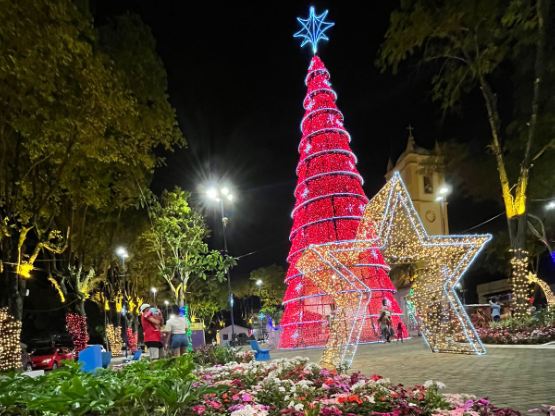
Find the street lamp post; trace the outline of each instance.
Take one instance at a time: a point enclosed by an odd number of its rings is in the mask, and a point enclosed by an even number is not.
[[[151,291],[153,294],[153,302],[155,305],[156,301],[156,297],[157,289],[155,287],[151,287]]]
[[[259,289],[259,298],[261,294],[261,290],[262,280],[258,279],[256,283]]]
[[[436,201],[439,201],[441,205],[441,219],[442,231],[442,235],[446,235],[445,216],[445,199],[448,194],[450,194],[451,190],[449,187],[444,185],[439,190],[439,195],[436,197]]]
[[[168,309],[169,303],[169,301],[167,300],[165,300],[164,303],[166,307],[166,319],[168,319],[169,315]]]
[[[207,195],[212,199],[220,203],[222,222],[223,236],[224,248],[224,252],[227,256],[228,252],[226,233],[226,230],[228,219],[225,215],[224,199],[226,199],[231,202],[233,200],[233,196],[230,192],[228,188],[224,187],[219,190],[212,188],[207,191]],[[231,322],[232,342],[235,342],[235,338],[234,315],[233,310],[234,302],[233,295],[231,287],[231,279],[230,270],[228,267],[227,274],[227,278],[229,297],[230,312],[231,318]]]
[[[123,339],[125,346],[125,357],[128,358],[128,346],[127,325],[126,308],[127,304],[126,277],[125,263],[125,259],[129,257],[127,250],[123,247],[119,247],[116,251],[116,254],[121,258],[122,262],[122,266],[123,272],[122,276],[123,288],[123,303],[122,307],[123,327]]]

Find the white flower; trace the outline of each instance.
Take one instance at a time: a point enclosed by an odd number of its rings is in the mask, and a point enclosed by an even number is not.
[[[434,385],[435,385],[440,389],[445,388],[446,386],[445,384],[441,382],[437,382],[430,380],[429,380],[424,383],[424,387],[428,388]]]
[[[359,380],[358,382],[351,386],[351,391],[353,391],[365,385],[367,383],[363,380]]]
[[[279,387],[279,391],[284,392],[285,392],[285,388],[281,386]]]
[[[375,403],[375,399],[374,396],[365,396],[366,400],[371,403]]]
[[[290,398],[289,394],[288,396],[287,394],[284,398],[285,401],[289,400]]]
[[[297,411],[302,411],[304,409],[304,405],[300,403],[299,403],[295,405],[294,408]]]

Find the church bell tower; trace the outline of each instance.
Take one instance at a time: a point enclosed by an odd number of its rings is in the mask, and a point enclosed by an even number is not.
[[[405,151],[400,155],[395,164],[389,159],[385,177],[388,181],[395,172],[399,172],[411,197],[413,204],[419,215],[426,230],[429,235],[449,235],[447,212],[447,200],[448,188],[446,187],[443,170],[441,164],[441,152],[437,141],[433,150],[428,150],[417,145],[412,133],[413,127],[408,125],[409,135]]]

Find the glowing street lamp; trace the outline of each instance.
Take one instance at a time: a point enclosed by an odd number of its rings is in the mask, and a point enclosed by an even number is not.
[[[169,301],[167,300],[165,300],[164,303],[166,307],[166,316],[168,316],[168,311]]]
[[[154,304],[155,302],[157,290],[155,287],[151,287],[151,291],[153,294]]]
[[[440,202],[441,204],[441,217],[442,233],[444,236],[446,232],[445,221],[445,198],[451,193],[451,189],[448,185],[444,185],[439,188],[438,192],[439,196],[436,196],[436,201]]]
[[[546,205],[546,209],[550,210],[551,209],[555,209],[555,201],[551,201]]]
[[[259,296],[261,292],[261,290],[262,280],[258,279],[256,282],[257,285],[259,289]]]

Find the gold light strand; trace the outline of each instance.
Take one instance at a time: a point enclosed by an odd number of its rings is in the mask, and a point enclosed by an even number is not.
[[[49,276],[48,281],[50,281],[58,293],[60,298],[61,303],[65,303],[65,297],[58,283],[54,278],[50,277]]]
[[[520,249],[514,249],[510,251],[514,254],[511,259],[511,280],[513,300],[513,317],[520,318],[526,316],[527,309],[528,307],[527,300],[529,296],[529,291],[528,287],[529,285],[527,277],[528,273],[527,268],[528,262],[527,251]]]
[[[122,342],[123,344],[121,333],[121,326],[114,327],[114,324],[108,324],[106,328],[106,334],[112,356],[120,356],[122,349]]]
[[[541,279],[537,277],[537,275],[531,272],[526,276],[526,277],[529,282],[538,284],[543,291],[549,308],[552,308],[555,304],[555,295],[551,290],[549,286],[546,282]]]
[[[22,324],[7,312],[9,308],[5,307],[0,309],[0,371],[7,371],[20,369],[22,365],[21,358],[21,351],[20,342],[21,328]]]
[[[116,310],[117,313],[121,313],[123,306],[123,296],[120,291],[118,293],[115,298],[115,302]]]
[[[368,228],[367,236],[377,235],[378,245],[388,264],[417,263],[422,265],[412,287],[413,293],[411,297],[422,333],[434,352],[450,352],[476,354],[484,354],[485,350],[453,288],[480,251],[491,237],[487,235],[468,235],[428,236],[408,193],[398,173],[397,173],[368,204],[360,229]]]

